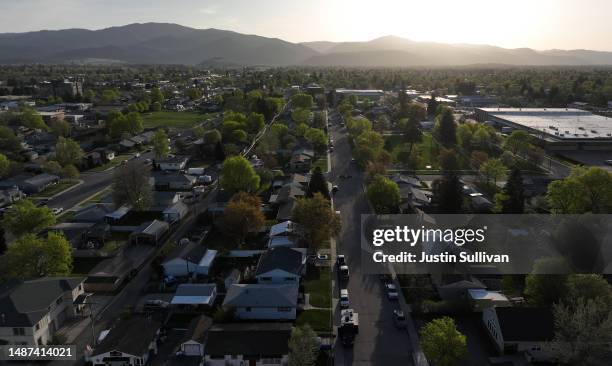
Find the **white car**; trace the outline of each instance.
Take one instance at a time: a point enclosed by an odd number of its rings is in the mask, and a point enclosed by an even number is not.
[[[343,308],[348,308],[349,306],[349,299],[348,290],[346,289],[341,289],[340,292],[340,301],[339,299],[340,307]]]
[[[387,298],[390,300],[397,300],[398,298],[398,293],[396,287],[393,283],[386,283],[385,286],[387,294]]]
[[[63,208],[61,207],[57,207],[59,208],[53,208],[52,211],[54,215],[58,215],[63,212]]]

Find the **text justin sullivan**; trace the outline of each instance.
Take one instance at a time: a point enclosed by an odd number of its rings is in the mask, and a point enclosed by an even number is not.
[[[395,254],[385,254],[381,251],[373,253],[373,261],[379,263],[509,263],[510,261],[509,255],[503,254],[488,254],[485,252],[478,252],[470,253],[462,252],[457,255],[446,252],[437,254],[427,254],[423,251],[419,257],[416,253],[402,252]]]

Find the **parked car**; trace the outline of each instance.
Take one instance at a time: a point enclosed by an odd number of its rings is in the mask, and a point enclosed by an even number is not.
[[[341,265],[346,265],[346,260],[345,255],[339,255],[337,256],[336,265],[339,267],[343,266]]]
[[[164,309],[169,307],[169,303],[165,301],[157,299],[152,299],[146,301],[143,307],[146,310],[151,310]]]
[[[343,265],[339,267],[339,275],[341,280],[345,280],[348,281],[349,279],[349,268],[347,265]]]
[[[406,327],[406,318],[402,310],[394,310],[393,313],[393,317],[394,323],[397,328],[401,329]]]
[[[53,208],[52,211],[54,215],[58,215],[63,212],[63,208],[61,207],[57,207],[59,208]]]
[[[336,193],[339,189],[338,185],[333,185],[332,189],[332,193]]]
[[[397,300],[398,298],[398,293],[396,287],[393,283],[386,283],[385,286],[388,300]]]
[[[340,292],[340,296],[339,301],[341,309],[342,308],[348,308],[349,306],[349,297],[348,290],[346,289],[341,289]]]

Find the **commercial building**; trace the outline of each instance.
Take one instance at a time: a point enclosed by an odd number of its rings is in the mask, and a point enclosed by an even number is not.
[[[488,122],[500,127],[525,130],[541,141],[542,146],[549,150],[612,150],[612,118],[596,115],[584,110],[565,108],[477,108],[475,110],[477,119],[481,122]]]

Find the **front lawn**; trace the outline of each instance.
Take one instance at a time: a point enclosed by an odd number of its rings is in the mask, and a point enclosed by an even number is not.
[[[312,164],[312,168],[313,172],[316,168],[316,167],[320,167],[321,171],[324,173],[328,171],[328,163],[327,156],[323,156],[317,160]]]
[[[328,267],[310,267],[307,274],[304,279],[303,284],[305,293],[309,293],[310,305],[316,307],[327,308],[331,308],[331,286],[330,271]]]
[[[48,187],[40,193],[33,196],[36,198],[48,198],[53,196],[79,183],[79,180],[64,180]]]
[[[159,111],[161,112],[155,112],[143,114],[143,124],[145,129],[149,128],[170,127],[178,128],[182,129],[191,128],[212,117],[213,115],[204,113],[192,112]]]
[[[332,333],[332,326],[331,322],[332,312],[331,310],[313,309],[311,310],[306,310],[299,313],[296,320],[296,325],[298,326],[308,324],[312,327],[315,332],[320,333]]]
[[[107,170],[120,164],[124,161],[128,160],[133,155],[129,154],[120,154],[122,155],[117,155],[114,159],[102,165],[93,168],[88,171],[92,172],[102,172]]]

